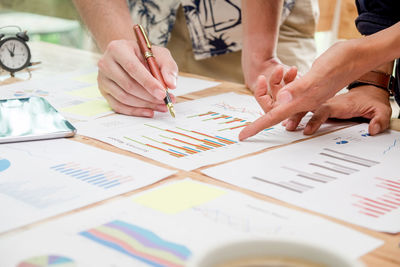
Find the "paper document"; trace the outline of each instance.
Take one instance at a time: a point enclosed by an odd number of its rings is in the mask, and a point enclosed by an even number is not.
[[[15,228],[67,211],[71,210],[133,190],[153,183],[171,175],[173,171],[158,167],[133,158],[120,155],[93,147],[77,142],[64,139],[18,143],[0,145],[0,209],[1,213],[0,232],[6,231]]]
[[[390,130],[376,136],[369,136],[367,123],[355,126],[276,150],[271,151],[204,170],[205,174],[220,180],[276,198],[293,204],[375,230],[393,233],[400,233],[400,179],[398,167],[400,156],[400,132]]]
[[[103,118],[83,124],[76,124],[79,134],[88,136],[147,157],[181,169],[190,170],[203,166],[224,161],[266,148],[283,144],[309,137],[303,135],[302,130],[304,126],[304,121],[296,132],[287,132],[283,126],[279,125],[266,129],[254,137],[245,142],[238,142],[238,135],[241,129],[259,117],[263,113],[253,96],[228,93],[181,103],[175,104],[176,118],[172,118],[168,113],[157,113],[154,118],[142,118],[120,115],[115,115]],[[348,124],[344,123],[325,123],[317,133],[333,130]],[[309,120],[308,115],[303,121]]]
[[[70,119],[85,121],[98,118],[110,114],[114,113],[98,89],[97,78],[97,68],[89,68],[83,70],[57,75],[51,77],[20,82],[14,84],[2,86],[0,92],[0,99],[9,98],[20,98],[34,96],[44,97],[58,110],[65,116]],[[211,81],[179,76],[176,89],[170,91],[177,96],[186,94],[216,86],[221,83]]]
[[[316,244],[342,253],[352,258],[357,258],[379,246],[384,242],[321,218],[255,199],[240,193],[187,179],[186,179],[173,183],[169,183],[145,192],[137,196],[121,199],[49,222],[29,231],[0,239],[0,252],[8,257],[0,257],[0,266],[9,266],[41,260],[57,259],[80,266],[185,266],[192,256],[203,251],[209,247],[241,238],[290,238],[302,242]],[[191,194],[196,195],[198,189],[210,196],[173,214],[159,209],[165,198],[180,198],[184,203],[184,198]],[[149,207],[144,203],[137,203],[140,198],[144,198],[157,205]]]

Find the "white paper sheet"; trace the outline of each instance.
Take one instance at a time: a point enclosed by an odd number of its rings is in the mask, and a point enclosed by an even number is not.
[[[181,181],[164,185],[130,198],[116,200],[110,203],[47,223],[29,231],[0,239],[0,253],[8,257],[0,257],[0,266],[14,266],[38,256],[42,259],[58,258],[75,266],[153,266],[157,263],[163,266],[183,266],[194,255],[211,246],[240,238],[289,238],[329,248],[355,259],[381,245],[382,241],[321,218],[255,199],[239,193],[187,179]],[[169,201],[188,199],[187,203],[176,201],[175,211],[171,214],[168,206],[163,203],[165,199]],[[168,265],[173,260],[176,265]],[[196,193],[202,191],[201,195]]]
[[[168,113],[158,114],[152,119],[132,117],[120,115],[114,115],[83,124],[76,124],[79,134],[85,135],[173,166],[181,169],[190,170],[203,166],[224,161],[266,148],[287,143],[308,137],[303,135],[302,131],[304,122],[296,132],[288,132],[280,124],[263,131],[246,142],[239,142],[237,136],[243,127],[263,114],[258,104],[252,96],[228,93],[176,104],[176,118],[172,118]],[[327,123],[322,126],[318,133],[324,132],[343,127],[346,123]]]
[[[97,68],[87,68],[82,70],[53,76],[41,79],[36,79],[24,82],[20,82],[10,85],[2,86],[0,92],[0,99],[9,98],[20,98],[32,96],[37,96],[46,98],[51,104],[65,116],[70,119],[85,121],[95,119],[110,114],[114,113],[109,106],[107,102],[100,93],[97,83]],[[171,91],[174,95],[178,96],[212,87],[220,84],[216,82],[180,76],[178,78],[177,88]]]
[[[368,124],[361,124],[310,140],[229,163],[204,170],[205,174],[220,180],[270,196],[312,210],[375,230],[393,233],[400,233],[400,179],[398,169],[400,154],[400,133],[395,131],[388,131],[376,136],[369,136],[367,132]]]
[[[15,228],[58,214],[124,193],[153,183],[171,175],[173,171],[158,167],[133,158],[120,155],[93,147],[77,142],[64,139],[55,140],[28,142],[0,145],[0,233]]]
[[[209,88],[214,87],[220,84],[221,83],[217,82],[206,80],[194,78],[191,78],[183,76],[178,76],[177,83],[177,88],[169,91],[176,96],[180,96]]]

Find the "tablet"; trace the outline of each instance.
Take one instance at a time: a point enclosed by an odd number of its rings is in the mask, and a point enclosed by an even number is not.
[[[41,97],[28,97],[30,98],[8,99],[0,100],[0,143],[46,139],[75,136],[76,130],[74,126],[70,123],[46,100]]]

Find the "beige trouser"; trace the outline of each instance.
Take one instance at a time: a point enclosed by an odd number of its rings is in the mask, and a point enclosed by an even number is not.
[[[285,64],[291,66],[297,66],[301,73],[307,72],[315,58],[316,52],[314,37],[315,30],[318,17],[318,4],[317,0],[296,0],[296,3],[291,13],[282,24],[280,28],[277,50],[278,58]],[[201,75],[234,82],[244,83],[243,74],[241,66],[241,52],[234,52],[201,60],[195,60],[193,55],[190,37],[186,24],[183,9],[180,7],[177,14],[177,18],[169,41],[167,47],[171,52],[179,67],[180,71],[193,73]]]

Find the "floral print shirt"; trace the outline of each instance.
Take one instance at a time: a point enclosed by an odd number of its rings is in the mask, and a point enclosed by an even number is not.
[[[150,41],[155,44],[161,46],[166,46],[175,21],[178,8],[182,5],[185,15],[186,21],[190,36],[194,55],[197,60],[240,50],[242,46],[241,43],[241,19],[240,0],[127,0],[134,22],[143,25],[148,33]],[[284,0],[284,4],[281,19],[282,23],[290,13],[295,3],[295,0]]]

